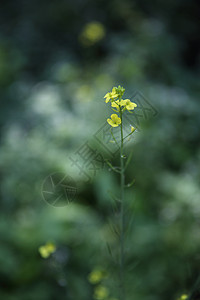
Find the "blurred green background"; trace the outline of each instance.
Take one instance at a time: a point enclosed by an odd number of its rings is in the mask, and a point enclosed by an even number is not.
[[[118,156],[109,152],[111,146],[107,142],[108,149],[96,138],[111,112],[102,97],[115,86],[121,85],[126,88],[125,97],[134,99],[138,106],[139,122],[135,117],[134,121],[139,128],[133,139],[126,145],[126,153],[133,151],[133,157],[126,174],[127,183],[135,177],[135,185],[126,191],[126,219],[128,231],[126,237],[126,280],[127,300],[175,300],[182,294],[191,294],[193,299],[200,299],[198,292],[198,278],[200,270],[200,134],[199,73],[200,69],[199,40],[200,19],[198,0],[155,1],[137,0],[112,1],[68,0],[49,1],[43,0],[2,0],[0,12],[0,105],[0,182],[0,299],[11,300],[34,300],[65,299],[92,300],[95,286],[88,281],[88,273],[100,266],[109,274],[103,284],[110,290],[110,297],[105,299],[118,299],[116,267],[109,252],[110,247],[116,250],[116,238],[111,225],[117,223],[117,214],[113,212],[112,194],[119,195],[119,178],[102,163],[102,157],[111,159],[114,165],[119,163]],[[77,191],[70,204],[65,205],[66,197],[61,191],[62,208],[46,202],[43,191],[50,174],[54,174],[56,183],[65,174]],[[71,158],[77,156],[77,152],[87,142],[100,160],[98,170],[80,160],[73,164]],[[57,250],[49,259],[43,259],[37,249],[49,241],[55,242]]]

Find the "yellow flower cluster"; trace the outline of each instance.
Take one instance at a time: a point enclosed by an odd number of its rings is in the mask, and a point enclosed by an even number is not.
[[[121,99],[123,100],[117,100],[112,102],[111,105],[113,107],[117,109],[117,111],[120,111],[121,106],[123,109],[123,107],[129,111],[135,109],[133,108],[137,107],[137,104],[130,101],[130,99],[124,99],[126,100]]]
[[[40,254],[43,258],[47,258],[53,253],[56,251],[56,247],[55,244],[51,243],[53,242],[49,242],[44,245],[39,247],[39,249],[38,249]]]
[[[103,271],[101,268],[96,268],[88,275],[88,279],[90,283],[95,285],[94,292],[93,296],[95,300],[119,300],[110,296],[110,292],[108,288],[104,285],[103,286],[102,282],[107,276],[107,274],[104,269]]]
[[[108,295],[109,295],[109,291],[108,288],[102,285],[100,285],[96,287],[94,291],[94,298],[97,300],[102,300],[107,299]]]
[[[105,102],[107,103],[113,101],[114,101],[118,98],[122,97],[123,94],[125,90],[123,87],[119,86],[118,85],[118,89],[117,87],[113,87],[112,91],[107,93],[104,97],[106,99]]]
[[[95,284],[99,283],[105,276],[105,272],[101,269],[97,268],[95,269],[89,274],[88,279],[90,283]]]
[[[189,297],[188,296],[187,294],[182,294],[184,295],[180,295],[182,296],[177,299],[179,300],[185,300]]]
[[[110,102],[111,103],[111,107],[114,111],[119,113],[121,114],[126,110],[130,111],[135,109],[133,108],[137,107],[137,104],[135,103],[130,101],[130,99],[127,99],[123,100],[122,97],[125,91],[125,89],[119,85],[118,87],[113,87],[111,92],[109,92],[104,96],[105,100],[106,103]],[[121,118],[116,114],[112,114],[110,119],[109,117],[107,120],[108,124],[112,126],[112,127],[116,127],[120,125],[121,123]]]

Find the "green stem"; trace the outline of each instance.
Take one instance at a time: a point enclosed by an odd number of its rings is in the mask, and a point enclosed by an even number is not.
[[[121,290],[120,295],[121,300],[125,300],[124,281],[124,187],[125,183],[124,164],[123,145],[123,127],[122,122],[123,124],[122,116],[122,112],[120,109],[121,126],[120,124],[121,130],[121,136],[120,155],[120,164],[121,168],[120,175],[120,194],[121,198],[120,217],[121,229],[120,234],[120,292]]]

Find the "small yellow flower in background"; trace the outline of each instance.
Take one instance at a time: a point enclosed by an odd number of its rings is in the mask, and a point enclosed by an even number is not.
[[[129,110],[134,110],[135,107],[137,107],[137,104],[133,102],[130,101],[130,99],[127,99],[123,101],[126,101],[126,109]]]
[[[107,120],[108,124],[112,126],[112,127],[116,127],[120,125],[121,124],[121,120],[118,116],[117,114],[112,114],[111,117],[111,119],[108,118]]]
[[[90,46],[94,44],[104,38],[105,34],[106,31],[104,25],[99,22],[95,21],[87,24],[85,26],[79,37],[81,43],[86,46]]]
[[[54,243],[50,242],[49,242],[44,245],[39,247],[39,249],[38,249],[40,254],[43,258],[47,258],[53,253],[56,251],[56,247]]]
[[[86,84],[83,85],[79,86],[76,91],[75,95],[78,101],[87,102],[91,101],[92,100],[94,96],[94,92],[92,88],[90,88],[92,87]]]
[[[182,294],[180,298],[177,299],[180,300],[185,300],[189,297],[188,296],[187,294],[183,294],[183,296]]]
[[[103,300],[107,298],[109,294],[109,292],[108,288],[107,288],[104,286],[102,285],[100,285],[96,287],[94,291],[94,298],[97,300]]]
[[[136,129],[136,128],[131,125],[131,133],[133,133]]]
[[[105,272],[99,269],[95,269],[89,274],[88,279],[90,283],[95,284],[99,283],[105,276]]]

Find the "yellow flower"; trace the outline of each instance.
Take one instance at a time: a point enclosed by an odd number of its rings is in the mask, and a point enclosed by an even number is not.
[[[118,112],[119,111],[119,107],[120,105],[119,100],[115,100],[117,101],[113,101],[111,104],[112,107],[117,108]]]
[[[113,87],[112,92],[109,92],[103,97],[106,98],[105,102],[108,103],[111,99],[111,101],[115,100],[118,96],[118,95],[115,90]]]
[[[97,300],[103,300],[107,298],[109,294],[109,292],[108,288],[107,288],[104,286],[100,285],[96,287],[94,291],[94,298]]]
[[[113,101],[111,104],[112,107],[117,108],[118,112],[120,109],[120,107],[125,106],[126,106],[126,100],[115,100],[117,101]]]
[[[43,258],[47,258],[53,253],[56,251],[56,247],[55,244],[54,244],[50,242],[49,242],[44,245],[39,247],[39,249],[38,249],[40,254]]]
[[[126,101],[126,109],[129,110],[134,110],[135,107],[137,107],[137,104],[133,102],[130,101],[130,99],[127,99],[123,101]]]
[[[123,98],[120,102],[120,106],[126,106],[127,102],[127,100],[123,100]]]
[[[136,129],[136,128],[131,125],[131,133],[133,133]]]
[[[124,93],[125,89],[119,85],[118,87],[113,87],[111,92],[109,92],[103,97],[107,99],[104,101],[107,103],[110,101],[115,101],[117,98],[122,97],[123,93]]]
[[[102,270],[98,269],[93,270],[90,274],[89,273],[88,279],[90,283],[94,284],[98,283],[104,278],[104,274]]]
[[[185,300],[189,297],[188,296],[187,294],[183,294],[178,300]]]
[[[83,29],[82,33],[80,34],[79,38],[82,44],[86,46],[90,46],[103,39],[105,35],[106,31],[104,25],[99,22],[89,22],[91,23],[87,23]]]
[[[117,114],[112,114],[111,117],[111,119],[107,119],[108,124],[112,126],[112,127],[116,127],[120,125],[121,124],[121,120],[118,116]]]
[[[117,109],[118,113],[120,110],[120,108],[124,106],[125,107],[126,105],[126,100],[122,100],[124,99],[120,100],[112,101],[111,106]],[[126,108],[124,108],[122,111],[123,112]]]
[[[103,97],[107,99],[105,101],[107,104],[110,100],[110,93],[105,93],[107,94]]]

